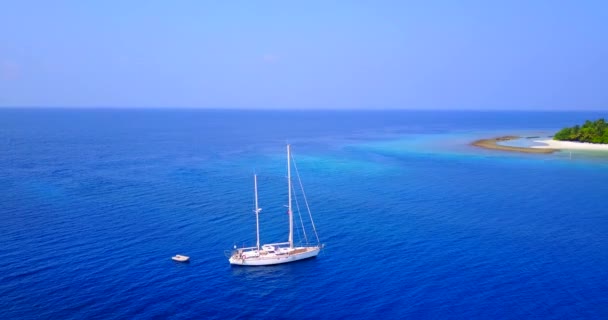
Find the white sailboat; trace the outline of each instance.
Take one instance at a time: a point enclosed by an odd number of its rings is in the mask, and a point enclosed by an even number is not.
[[[300,214],[300,219],[306,243],[301,245],[295,245],[293,240],[294,230],[294,222],[292,206],[292,193],[293,191],[291,177],[291,158],[290,145],[287,146],[288,196],[289,233],[287,242],[277,243],[272,243],[260,245],[259,218],[259,214],[261,210],[258,205],[257,182],[257,175],[254,175],[255,212],[256,218],[256,247],[251,247],[235,248],[229,255],[229,261],[232,265],[255,266],[260,266],[287,263],[314,257],[318,255],[323,246],[320,242],[314,224],[306,198],[302,188],[302,193],[310,219],[316,240],[316,244],[309,244],[305,231],[303,221]],[[303,187],[298,174],[299,187]],[[297,165],[295,168],[297,174]]]

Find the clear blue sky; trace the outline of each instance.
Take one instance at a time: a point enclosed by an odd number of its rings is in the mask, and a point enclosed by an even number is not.
[[[608,1],[227,1],[7,1],[0,5],[0,106],[267,108],[438,109],[608,110]]]

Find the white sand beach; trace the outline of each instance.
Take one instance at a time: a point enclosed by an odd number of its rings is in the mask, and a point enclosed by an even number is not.
[[[560,141],[549,139],[543,140],[535,140],[535,142],[547,144],[543,146],[532,146],[532,148],[538,148],[543,149],[547,148],[554,149],[579,150],[591,150],[604,151],[608,151],[608,144],[596,144],[579,142],[565,141]]]

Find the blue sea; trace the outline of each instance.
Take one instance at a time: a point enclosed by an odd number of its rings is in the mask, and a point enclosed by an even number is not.
[[[387,319],[608,319],[608,154],[597,152],[523,154],[479,149],[469,144],[476,139],[507,134],[546,136],[561,128],[608,115],[600,112],[351,111],[292,111],[1,109],[0,118],[0,319]],[[235,246],[255,244],[255,216],[253,212],[253,173],[259,176],[261,242],[286,241],[288,230],[285,155],[285,143],[290,143],[324,249],[317,258],[289,264],[265,267],[232,267],[223,253]],[[170,257],[178,253],[191,256],[190,264],[174,263]]]

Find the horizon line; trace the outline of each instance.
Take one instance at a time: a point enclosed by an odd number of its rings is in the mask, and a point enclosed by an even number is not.
[[[86,110],[182,110],[219,111],[333,111],[375,111],[379,112],[402,111],[418,111],[425,112],[447,111],[464,112],[468,111],[489,112],[583,112],[608,112],[608,108],[604,109],[534,109],[536,108],[521,109],[515,108],[511,109],[505,108],[493,109],[471,108],[372,108],[315,108],[278,108],[268,107],[262,108],[230,107],[223,108],[215,107],[203,107],[181,106],[14,106],[0,105],[0,110],[5,109],[25,109],[48,110],[55,109]]]

